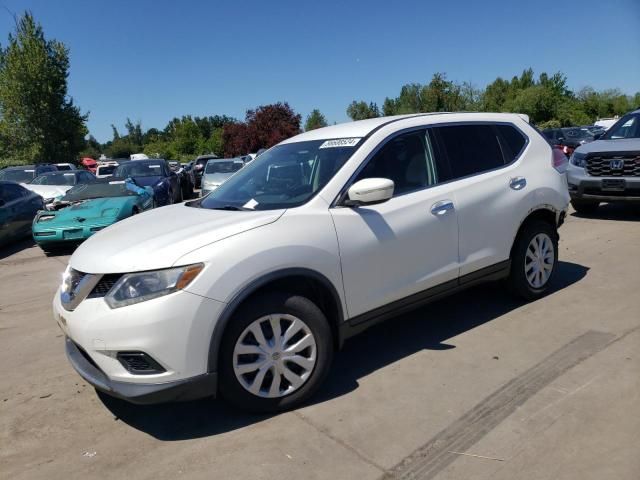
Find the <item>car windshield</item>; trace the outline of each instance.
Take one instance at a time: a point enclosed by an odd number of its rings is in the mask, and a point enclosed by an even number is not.
[[[118,166],[114,172],[114,176],[126,178],[127,177],[163,176],[162,163],[158,162],[138,161],[131,161],[126,164]]]
[[[29,182],[34,179],[35,173],[35,169],[6,169],[0,171],[0,180],[12,181],[20,183],[25,183]]]
[[[563,136],[567,139],[577,140],[588,139],[594,136],[586,130],[579,128],[563,128],[562,130]]]
[[[37,185],[49,185],[68,186],[72,186],[76,184],[76,175],[72,173],[51,173],[49,174],[41,175],[35,178],[31,183]]]
[[[112,197],[135,196],[137,195],[136,191],[140,190],[140,187],[124,180],[119,180],[106,183],[100,183],[80,184],[67,191],[65,195],[61,199],[61,201],[76,201],[97,198]]]
[[[344,164],[355,151],[361,139],[340,139],[338,140],[320,140],[283,144],[272,148],[248,164],[219,187],[200,201],[193,202],[191,206],[213,209],[240,210],[265,210],[295,207],[304,204],[322,188]]]
[[[640,112],[635,114],[630,114],[623,117],[617,122],[601,137],[608,140],[634,138],[640,138]]]
[[[100,175],[108,175],[113,174],[113,173],[117,167],[115,166],[99,166],[97,170],[97,174]]]
[[[221,160],[209,161],[206,165],[205,172],[206,174],[223,173],[231,173],[235,172],[239,170],[243,167],[243,163],[241,160],[233,159],[227,160]]]

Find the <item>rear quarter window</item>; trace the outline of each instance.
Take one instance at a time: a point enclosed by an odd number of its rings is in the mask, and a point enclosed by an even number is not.
[[[510,163],[520,156],[527,142],[527,139],[522,132],[512,125],[504,124],[500,124],[495,126],[499,133],[501,145],[503,146],[503,152],[505,157],[506,163]]]

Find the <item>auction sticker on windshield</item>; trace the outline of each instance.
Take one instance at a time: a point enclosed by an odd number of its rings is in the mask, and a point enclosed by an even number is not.
[[[319,149],[328,148],[350,147],[354,147],[359,142],[360,138],[343,138],[341,139],[328,140],[324,142],[324,143],[320,145]]]

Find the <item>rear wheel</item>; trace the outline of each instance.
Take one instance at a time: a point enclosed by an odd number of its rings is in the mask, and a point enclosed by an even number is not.
[[[591,214],[595,213],[600,203],[596,201],[580,200],[571,200],[571,204],[576,211],[581,214]]]
[[[513,292],[526,300],[533,300],[542,296],[549,290],[551,281],[557,267],[558,257],[558,235],[556,230],[549,222],[539,221],[533,221],[523,227],[517,238],[512,252],[509,285]]]
[[[222,342],[220,354],[220,390],[223,397],[231,403],[249,411],[262,412],[282,411],[298,406],[314,393],[327,375],[333,356],[333,346],[331,330],[324,314],[310,299],[301,296],[281,293],[270,293],[253,299],[239,309],[227,328]]]

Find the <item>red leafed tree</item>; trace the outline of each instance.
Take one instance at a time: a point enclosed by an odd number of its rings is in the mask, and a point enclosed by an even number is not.
[[[301,115],[295,113],[287,102],[261,106],[254,110],[247,111],[244,123],[231,124],[224,127],[223,137],[224,141],[225,156],[235,156],[257,151],[262,148],[268,148],[300,132]]]

